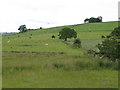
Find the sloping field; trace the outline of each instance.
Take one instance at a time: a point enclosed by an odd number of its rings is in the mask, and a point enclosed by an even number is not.
[[[93,23],[85,24],[71,25],[67,26],[76,30],[78,35],[82,43],[82,48],[75,48],[71,45],[66,44],[63,40],[58,39],[58,34],[60,30],[66,26],[60,27],[56,27],[52,28],[35,30],[31,30],[24,33],[19,33],[19,34],[3,36],[3,48],[2,46],[3,52],[3,87],[6,88],[38,88],[117,88],[118,86],[118,78],[117,63],[111,62],[106,58],[102,59],[96,56],[96,57],[88,55],[87,54],[87,50],[91,49],[95,49],[96,51],[96,45],[102,41],[101,36],[104,35],[108,35],[114,28],[118,26],[118,22],[105,22],[103,23]],[[50,38],[53,34],[57,37],[54,39]],[[75,39],[68,39],[72,41]]]

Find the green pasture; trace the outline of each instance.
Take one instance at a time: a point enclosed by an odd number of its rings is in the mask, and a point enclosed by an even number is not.
[[[82,24],[57,27],[45,29],[31,30],[24,33],[20,33],[11,35],[3,36],[2,41],[2,49],[3,55],[2,53],[3,74],[3,87],[6,88],[117,88],[118,86],[118,66],[117,68],[118,62],[112,62],[106,58],[101,59],[100,57],[87,54],[87,50],[92,49],[97,50],[96,45],[102,41],[101,35],[107,36],[114,28],[118,26],[118,22],[105,22],[103,23],[96,23]],[[71,45],[72,44],[67,44],[62,40],[58,39],[58,34],[60,30],[65,27],[69,27],[75,29],[78,35],[77,35],[80,39],[82,43],[82,47],[80,48],[76,48]],[[54,39],[50,38],[53,34],[57,37]],[[72,41],[75,39],[68,39],[68,41]]]

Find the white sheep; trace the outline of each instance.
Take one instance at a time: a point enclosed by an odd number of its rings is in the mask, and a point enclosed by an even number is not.
[[[6,41],[9,43],[10,41],[11,40]]]
[[[47,45],[48,45],[48,43],[44,44]]]

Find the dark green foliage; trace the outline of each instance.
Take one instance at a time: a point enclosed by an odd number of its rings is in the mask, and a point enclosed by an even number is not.
[[[20,30],[20,32],[26,32],[27,30],[26,25],[23,25],[19,26],[18,30]]]
[[[91,23],[98,22],[102,22],[102,17],[101,16],[96,18],[92,17],[89,19],[87,18],[83,21],[86,23],[87,22]]]
[[[109,38],[112,36],[109,35],[105,37]]]
[[[74,44],[73,42],[74,46],[75,46],[79,48],[81,47],[81,40],[79,39],[75,39]]]
[[[101,36],[101,38],[105,38],[105,36]]]
[[[109,36],[106,36],[108,37],[104,39],[106,40],[102,41],[102,43],[97,45],[98,49],[100,50],[100,54],[104,55],[104,56],[109,58],[110,59],[114,60],[115,62],[116,59],[120,59],[120,38],[119,40],[118,35],[120,34],[116,33],[116,29],[118,32],[119,28],[120,27],[116,28],[115,27],[114,32],[113,30]]]
[[[42,27],[39,28],[42,29]]]
[[[90,20],[87,18],[84,20],[84,24],[85,23]]]
[[[75,39],[74,44],[81,44],[81,43],[80,39]]]
[[[114,29],[111,33],[110,35],[115,37],[119,39],[120,39],[120,26],[115,28]]]
[[[55,38],[54,34],[53,36],[52,34],[52,38]]]
[[[64,28],[59,32],[59,39],[65,39],[63,40],[67,41],[67,38],[77,38],[77,34],[75,30],[70,28],[66,28],[68,27]]]
[[[100,53],[107,57],[112,59],[116,59],[120,58],[120,50],[119,46],[120,48],[120,43],[117,42],[119,41],[112,39],[106,39],[101,43],[103,44],[98,44],[98,46],[97,46],[100,51]]]

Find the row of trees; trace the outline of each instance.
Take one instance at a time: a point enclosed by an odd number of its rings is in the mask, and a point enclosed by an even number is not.
[[[20,32],[25,32],[29,30],[36,30],[34,29],[27,29],[26,25],[20,25],[18,29]],[[41,29],[42,29],[42,27],[38,28]]]
[[[84,21],[84,23],[93,23],[98,22],[102,22],[102,17],[100,16],[96,18],[92,17],[90,18],[86,18]]]

